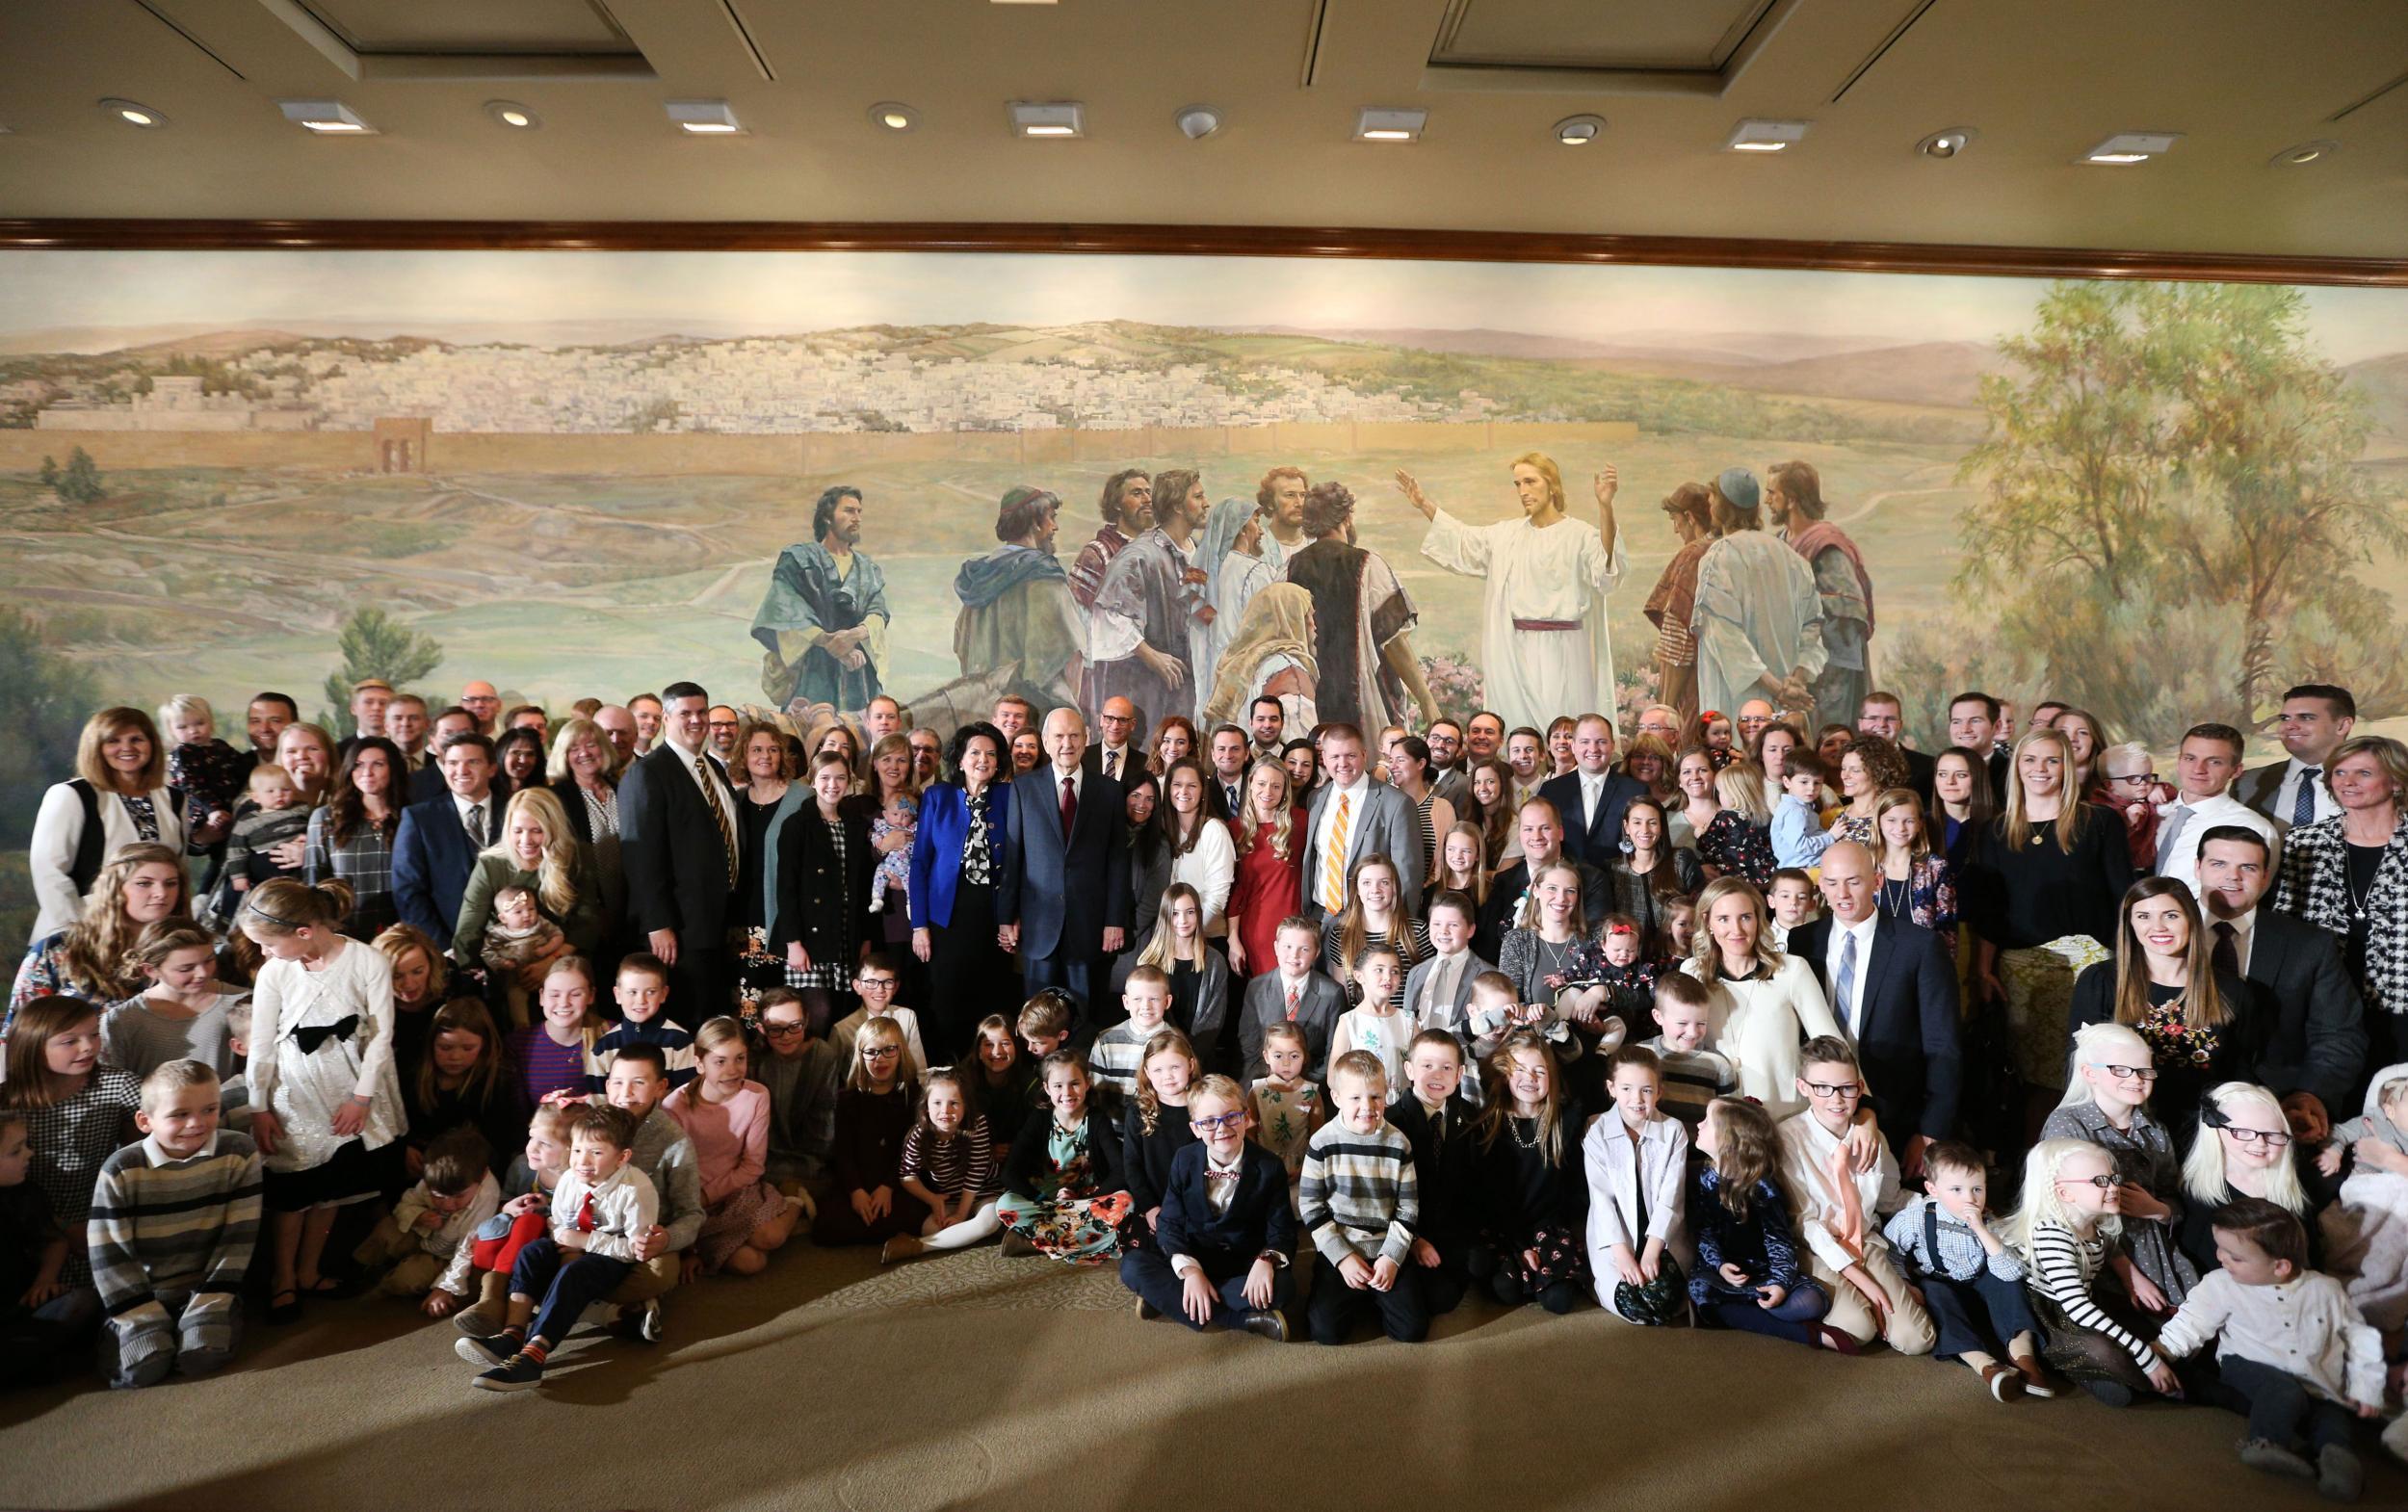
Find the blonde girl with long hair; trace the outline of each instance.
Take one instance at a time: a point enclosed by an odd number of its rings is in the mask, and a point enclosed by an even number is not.
[[[1539,1032],[1520,1029],[1506,1035],[1488,1061],[1479,1158],[1488,1197],[1484,1242],[1472,1249],[1466,1267],[1506,1307],[1535,1300],[1551,1314],[1566,1314],[1586,1289],[1588,1273],[1584,1220],[1586,1189],[1582,1164],[1577,1104],[1568,1101],[1557,1056]]]
[[[2133,1264],[2121,1247],[2123,1185],[2110,1153],[2085,1140],[2055,1137],[2038,1143],[2027,1156],[2019,1208],[2005,1222],[2001,1238],[2022,1254],[2033,1311],[2047,1339],[2041,1359],[2108,1405],[2128,1405],[2141,1394],[2180,1395],[2174,1370],[2151,1347],[2128,1289]]]
[[[2203,1274],[2216,1264],[2211,1215],[2215,1208],[2240,1197],[2259,1197],[2293,1213],[2307,1223],[2312,1241],[2318,1238],[2310,1198],[2293,1160],[2292,1134],[2280,1100],[2266,1087],[2235,1080],[2212,1087],[2199,1102],[2200,1127],[2184,1160],[2182,1176],[2186,1208],[2176,1229],[2177,1243]]]
[[[768,1088],[749,1077],[749,1048],[742,1024],[725,1014],[706,1021],[694,1033],[695,1080],[672,1091],[661,1105],[694,1141],[705,1215],[694,1244],[706,1272],[753,1275],[767,1267],[768,1256],[787,1243],[802,1212],[802,1202],[778,1190],[766,1177],[771,1114]]]
[[[1477,907],[1485,904],[1493,873],[1486,860],[1485,839],[1479,825],[1466,821],[1457,821],[1438,840],[1435,869],[1424,892],[1425,900],[1432,899],[1444,891],[1458,891],[1471,898]]]
[[[1242,797],[1242,811],[1229,825],[1238,859],[1228,903],[1228,956],[1231,969],[1242,978],[1270,966],[1278,922],[1301,910],[1300,867],[1306,833],[1304,812],[1296,805],[1292,774],[1276,756],[1256,759],[1248,769]]]
[[[1180,1151],[1197,1141],[1185,1113],[1190,1092],[1203,1071],[1191,1040],[1174,1028],[1163,1028],[1147,1038],[1139,1058],[1136,1091],[1124,1111],[1121,1137],[1121,1167],[1135,1212],[1142,1216],[1148,1235],[1155,1229],[1168,1186],[1171,1165]]]

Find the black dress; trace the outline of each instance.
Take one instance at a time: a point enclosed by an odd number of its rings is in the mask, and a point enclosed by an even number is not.
[[[2186,1152],[2198,1129],[2201,1098],[2208,1089],[2228,1081],[2249,1080],[2263,1050],[2269,1015],[2260,1008],[2254,984],[2218,972],[2215,987],[2230,1016],[2225,1024],[2205,1030],[2187,1030],[2180,1010],[2172,1005],[2184,989],[2151,983],[2147,988],[2151,1011],[2134,1029],[2151,1049],[2158,1080],[2147,1105],[2152,1115],[2170,1132],[2179,1153]],[[2110,960],[2087,968],[2076,981],[2068,1015],[2068,1073],[2071,1077],[2072,1033],[2089,1024],[2114,1021],[2116,964]]]
[[[989,819],[989,805],[1001,788],[991,783],[979,796],[965,798],[968,822],[949,921],[930,925],[929,994],[920,1012],[923,1041],[933,1062],[951,1064],[972,1050],[979,1021],[997,1011],[1013,1020],[1020,1002],[1018,962],[999,946],[995,885],[1003,861]],[[998,1120],[993,1128],[1011,1129],[1009,1120]]]
[[[2134,877],[2123,821],[2112,811],[2086,804],[2081,811],[2072,851],[2058,847],[2054,823],[2037,826],[2024,847],[2008,847],[2001,821],[1993,826],[1966,861],[1959,904],[1976,933],[2002,950],[2034,948],[2068,935],[2085,934],[2110,949],[2117,936],[2118,909]]]

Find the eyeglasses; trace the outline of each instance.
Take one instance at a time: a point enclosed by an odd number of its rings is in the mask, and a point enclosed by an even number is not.
[[[2160,1074],[2153,1067],[2135,1067],[2113,1064],[2092,1063],[2096,1068],[2105,1071],[2116,1082],[2156,1082]]]
[[[886,1047],[871,1048],[865,1047],[861,1052],[862,1059],[867,1060],[884,1060],[897,1058],[901,1054],[900,1047]]]
[[[2108,778],[2109,783],[2126,784],[2134,784],[2146,786],[2157,781],[2156,773],[2152,772],[2112,776]]]
[[[1191,1130],[1200,1137],[1207,1137],[1218,1132],[1241,1130],[1246,1115],[1243,1109],[1236,1109],[1212,1118],[1195,1118],[1191,1120]]]
[[[892,978],[877,978],[860,977],[855,978],[854,984],[857,991],[865,992],[875,990],[891,992],[898,986],[897,979]]]
[[[762,1033],[771,1038],[789,1038],[805,1033],[808,1025],[803,1021],[765,1021],[761,1023]]]
[[[1827,1098],[1845,1096],[1861,1096],[1864,1090],[1862,1082],[1827,1083],[1804,1082],[1803,1085],[1814,1096]]]
[[[2292,1137],[2289,1133],[2280,1133],[2251,1129],[2227,1124],[2223,1130],[2238,1142],[2244,1145],[2254,1145],[2262,1143],[2269,1149],[2279,1149],[2290,1144]]]
[[[2083,1178],[2071,1178],[2060,1176],[2056,1178],[2058,1185],[2088,1185],[2103,1190],[2111,1190],[2120,1185],[2119,1178],[2112,1174],[2101,1174]]]

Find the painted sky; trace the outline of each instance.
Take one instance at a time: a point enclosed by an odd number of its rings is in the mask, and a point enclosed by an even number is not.
[[[538,310],[547,321],[641,321],[696,335],[793,332],[874,324],[1058,324],[1114,318],[1167,325],[1506,329],[1607,341],[1670,333],[1782,332],[1902,342],[1991,339],[2023,326],[2045,282],[2028,279],[1703,269],[1545,266],[1325,259],[817,252],[17,252],[0,253],[0,334],[61,327],[134,327],[204,323],[217,326],[336,322],[392,331],[451,335],[478,325],[514,323]],[[2408,293],[2321,287],[2309,291],[2316,330],[2329,355],[2343,363],[2408,349]]]

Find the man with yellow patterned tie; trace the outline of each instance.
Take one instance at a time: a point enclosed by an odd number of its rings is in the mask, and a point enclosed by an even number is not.
[[[1353,871],[1365,857],[1382,855],[1395,865],[1403,907],[1410,917],[1420,917],[1424,878],[1420,820],[1412,804],[1397,789],[1367,774],[1362,732],[1352,724],[1337,723],[1323,727],[1321,757],[1328,779],[1313,792],[1308,812],[1309,844],[1301,861],[1305,911],[1319,921],[1342,912],[1349,899]]]
[[[722,768],[706,750],[708,693],[695,683],[680,681],[663,690],[664,723],[661,743],[630,768],[619,788],[621,847],[631,922],[650,952],[670,968],[667,1016],[690,1030],[730,1009],[734,966],[725,936],[730,922],[743,916],[732,904],[740,862],[740,834],[735,824],[735,795]]]

